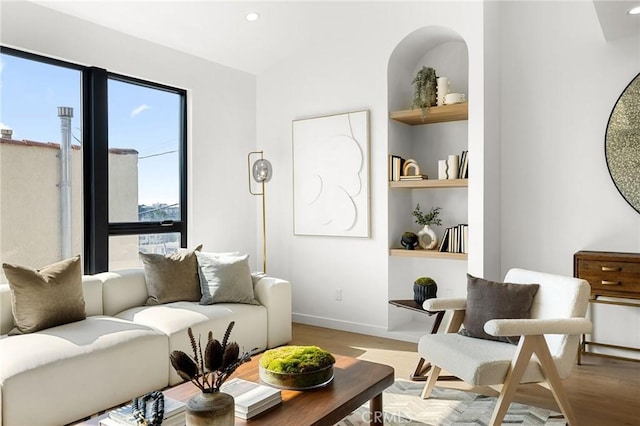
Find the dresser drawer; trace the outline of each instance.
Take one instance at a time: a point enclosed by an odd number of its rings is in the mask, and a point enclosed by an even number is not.
[[[576,260],[576,276],[587,280],[591,286],[591,292],[593,296],[616,296],[636,298],[640,298],[640,262],[633,262],[617,261],[595,258],[597,259],[583,258],[578,257]]]

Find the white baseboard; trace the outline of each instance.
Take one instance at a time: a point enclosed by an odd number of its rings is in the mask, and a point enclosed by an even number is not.
[[[396,340],[411,342],[418,342],[417,336],[400,332],[389,331],[385,328],[371,325],[322,317],[303,314],[292,313],[292,322],[308,325],[343,331]]]

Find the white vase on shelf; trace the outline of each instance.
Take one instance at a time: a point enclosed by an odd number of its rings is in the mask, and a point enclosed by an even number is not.
[[[448,77],[438,77],[437,80],[437,101],[436,105],[438,106],[445,105],[445,96],[450,93],[450,83]]]
[[[436,247],[438,242],[436,232],[428,225],[424,225],[423,229],[417,233],[420,247],[426,250],[431,250]]]
[[[450,155],[448,156],[447,165],[447,173],[448,179],[458,179],[459,169],[459,156],[457,155]]]

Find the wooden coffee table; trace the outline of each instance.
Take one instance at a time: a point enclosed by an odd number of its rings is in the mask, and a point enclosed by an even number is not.
[[[307,391],[282,390],[283,403],[249,420],[235,418],[235,425],[257,424],[264,425],[334,425],[366,402],[370,400],[370,411],[364,420],[369,420],[371,424],[383,424],[382,401],[382,392],[394,382],[394,369],[389,366],[348,357],[335,355],[334,380],[325,387]],[[186,402],[200,391],[191,383],[185,383],[164,390],[165,395]],[[239,377],[250,381],[259,382],[258,364],[259,354],[249,362],[239,367],[232,377]],[[97,425],[103,416],[92,418],[80,425]]]

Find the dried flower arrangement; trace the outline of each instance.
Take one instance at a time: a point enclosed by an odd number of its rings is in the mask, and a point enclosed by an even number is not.
[[[235,371],[240,365],[250,360],[250,353],[246,352],[241,355],[237,342],[227,342],[235,323],[233,320],[229,324],[221,342],[213,338],[213,332],[209,330],[205,351],[203,356],[200,339],[196,342],[192,329],[188,327],[188,333],[194,356],[193,358],[181,351],[172,351],[170,355],[171,364],[181,378],[192,382],[204,393],[211,393],[218,392],[221,386]]]

